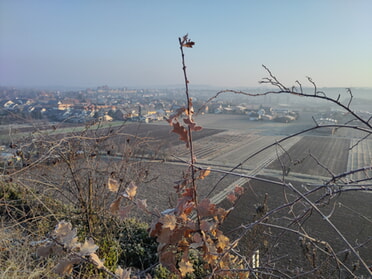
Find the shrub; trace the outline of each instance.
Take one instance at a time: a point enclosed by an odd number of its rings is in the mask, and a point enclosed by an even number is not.
[[[148,229],[148,225],[139,221],[135,219],[125,219],[122,224],[118,236],[118,240],[121,250],[119,257],[118,262],[120,266],[129,267],[134,267],[138,268],[142,270],[146,269],[158,262],[157,253],[157,243],[155,238],[149,236]]]

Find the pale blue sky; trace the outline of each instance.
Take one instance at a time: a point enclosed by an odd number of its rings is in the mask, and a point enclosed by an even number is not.
[[[292,0],[256,0],[225,1],[213,0],[164,1],[120,0],[97,1],[93,0],[0,0],[0,85],[21,86],[52,86],[57,85],[91,87],[106,84],[113,87],[123,86],[138,87],[146,86],[161,87],[165,85],[182,84],[183,80],[180,55],[177,38],[187,33],[196,44],[193,49],[186,49],[186,59],[191,84],[223,87],[256,86],[265,73],[260,65],[265,64],[282,80],[292,85],[296,79],[306,82],[306,76],[311,76],[318,86],[363,87],[372,87],[372,0]]]

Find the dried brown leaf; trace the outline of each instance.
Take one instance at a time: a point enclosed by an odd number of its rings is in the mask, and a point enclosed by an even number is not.
[[[131,200],[135,197],[137,189],[137,187],[134,183],[133,181],[132,181],[125,190],[125,194],[124,192],[123,196]]]
[[[196,43],[192,41],[188,41],[185,43],[181,45],[184,47],[192,48],[195,44]]]
[[[209,166],[207,169],[201,170],[198,178],[202,180],[210,174],[210,171],[211,173]]]
[[[230,212],[231,212],[232,208],[231,208],[227,210],[224,209],[220,207],[218,208],[217,209],[215,213],[215,217],[214,215],[215,220],[221,223],[222,223]]]
[[[203,238],[202,238],[201,234],[197,232],[197,233],[194,234],[192,238],[193,242],[193,243],[190,244],[190,248],[191,248],[195,249],[203,246],[204,244]]]
[[[200,126],[196,126],[196,124],[193,120],[189,118],[185,118],[184,121],[184,123],[188,125],[192,131],[198,131],[202,130],[202,127]]]
[[[234,203],[237,199],[236,194],[235,196],[234,192],[232,192],[227,195],[227,199],[232,203]]]
[[[118,213],[120,206],[121,199],[124,197],[120,196],[110,205],[110,212],[114,215]]]
[[[200,224],[200,228],[203,232],[207,232],[209,233],[214,227],[214,223],[210,222],[206,220],[201,220]]]
[[[57,265],[54,269],[54,272],[60,275],[61,276],[66,274],[70,274],[72,272],[73,266],[73,265],[78,263],[81,261],[78,259],[62,259]]]
[[[192,201],[192,197],[187,196],[183,196],[185,197],[179,199],[175,210],[176,214],[180,214],[185,213],[186,215],[190,213],[193,209],[194,208],[194,204],[190,201]]]
[[[175,253],[172,251],[164,250],[166,251],[162,251],[159,255],[159,261],[163,266],[167,268],[172,272],[177,272],[176,264],[176,260]]]
[[[150,235],[151,237],[155,237],[159,235],[162,229],[162,224],[160,222],[154,221],[151,224],[150,231]]]
[[[173,126],[175,122],[176,123],[179,121],[177,120],[180,115],[186,111],[187,110],[183,107],[182,107],[178,109],[177,109],[175,113],[170,116],[167,120],[167,122],[168,122],[170,126]]]
[[[198,205],[197,210],[200,217],[204,217],[212,215],[216,214],[215,213],[216,205],[212,203],[209,202],[211,201],[207,198],[204,198]]]
[[[234,190],[235,194],[239,195],[239,196],[243,194],[244,192],[244,187],[238,186],[236,186]]]
[[[175,229],[177,220],[175,216],[173,215],[167,214],[163,216],[158,220],[163,224],[162,227],[163,229],[168,228],[171,230],[173,230]]]
[[[53,235],[57,240],[59,242],[63,244],[65,248],[72,249],[78,246],[79,244],[77,241],[77,232],[76,228],[72,229],[72,227],[71,223],[64,221],[60,221],[56,226],[55,231],[54,229]]]
[[[173,123],[173,128],[172,132],[173,132],[179,135],[179,139],[185,142],[187,147],[189,146],[188,137],[188,133],[185,127],[179,124],[179,122],[175,122],[177,123]]]
[[[111,178],[109,178],[108,181],[108,187],[109,191],[117,193],[115,192],[117,192],[119,188],[119,184],[118,181],[115,180]]]
[[[91,238],[87,239],[89,240],[86,239],[82,246],[81,245],[80,250],[78,254],[82,256],[86,256],[91,254],[95,252],[99,247],[96,245],[95,244],[93,239]]]
[[[148,212],[147,205],[147,199],[142,200],[139,199],[136,201],[136,205],[142,210],[146,212]]]
[[[121,279],[130,279],[131,271],[131,269],[129,268],[123,270],[120,266],[115,270],[115,274],[120,277],[118,278]]]
[[[221,231],[217,231],[217,239],[218,241],[216,245],[217,249],[218,248],[222,250],[218,252],[220,252],[226,248],[229,243],[229,238],[224,235]]]
[[[181,274],[182,277],[185,277],[188,273],[192,273],[194,270],[192,263],[191,263],[188,261],[184,261],[182,260],[179,264],[179,270]]]
[[[51,253],[52,255],[53,249],[54,245],[55,247],[54,243],[48,243],[48,244],[41,246],[37,248],[36,255],[39,257],[48,257]]]
[[[159,243],[163,243],[167,244],[171,241],[170,240],[172,234],[172,230],[169,229],[169,228],[165,228],[161,230],[157,238],[157,242]]]
[[[123,219],[127,218],[129,214],[133,207],[133,206],[134,205],[130,204],[126,206],[120,209],[119,208],[118,216],[122,219]]]
[[[98,254],[92,253],[91,252],[90,257],[93,262],[99,269],[104,268],[104,264],[102,260],[100,259],[99,258],[97,255]]]

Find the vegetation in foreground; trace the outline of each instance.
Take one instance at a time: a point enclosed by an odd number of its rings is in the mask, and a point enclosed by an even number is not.
[[[267,196],[256,208],[256,214],[249,223],[241,225],[228,233],[221,229],[225,219],[234,212],[245,190],[243,186],[235,186],[224,194],[226,203],[216,204],[209,198],[200,196],[198,186],[200,181],[208,178],[212,171],[241,178],[262,179],[257,177],[251,177],[239,172],[239,166],[229,171],[198,165],[194,150],[193,134],[203,129],[194,121],[193,103],[188,91],[188,81],[185,63],[184,48],[194,47],[194,43],[186,36],[179,39],[185,83],[187,105],[179,109],[167,120],[173,131],[189,150],[189,160],[185,171],[174,187],[178,198],[173,206],[161,212],[137,195],[138,185],[150,182],[153,178],[141,158],[156,157],[159,151],[152,144],[152,139],[126,135],[119,130],[114,133],[110,128],[94,129],[90,127],[83,131],[61,137],[50,137],[40,134],[21,144],[20,151],[32,161],[28,164],[12,168],[3,165],[3,171],[0,197],[2,222],[0,248],[2,253],[0,258],[1,278],[71,278],[249,278],[301,277],[306,278],[351,278],[371,275],[370,265],[358,252],[369,244],[370,238],[352,242],[330,220],[331,213],[323,211],[324,206],[331,203],[336,207],[339,196],[354,192],[371,191],[369,184],[371,166],[350,170],[346,173],[334,174],[321,162],[316,162],[329,173],[330,179],[321,185],[298,188],[285,180],[289,172],[288,163],[294,163],[292,159],[287,162],[281,161],[282,172],[278,180],[264,181],[283,187],[286,191],[286,202],[274,208],[267,208]],[[365,133],[356,146],[372,133],[371,118],[365,120],[351,110],[352,94],[349,90],[350,100],[346,105],[318,91],[314,82],[308,79],[314,86],[314,92],[306,93],[299,82],[291,88],[285,86],[265,67],[269,75],[262,83],[273,85],[279,90],[263,94],[291,94],[303,98],[315,98],[334,103],[350,115],[353,120],[343,124],[317,124],[307,131],[323,128],[352,129]],[[275,232],[280,240],[280,233],[276,230],[293,233],[298,236],[303,246],[303,261],[308,263],[289,268],[276,263],[281,259],[272,259],[270,252],[278,245],[267,240]],[[313,215],[319,215],[344,244],[344,249],[337,251],[324,239],[318,239],[316,234],[305,226],[306,220]],[[119,163],[114,166],[102,156],[113,150],[111,138],[119,135],[126,139],[120,147]],[[238,243],[245,238],[252,245],[242,254]],[[223,93],[230,92],[251,96],[263,95],[229,90],[219,92],[214,98]],[[289,211],[291,216],[287,224],[280,217],[282,210]],[[257,242],[266,250],[265,257],[259,257]],[[292,135],[274,143],[279,149]],[[326,257],[326,265],[318,263]],[[352,178],[356,173],[365,175]]]

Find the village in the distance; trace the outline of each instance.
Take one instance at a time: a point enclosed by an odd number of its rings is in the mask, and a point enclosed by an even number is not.
[[[114,88],[107,86],[100,86],[94,89],[72,90],[57,90],[23,89],[11,87],[0,87],[0,123],[2,133],[8,133],[10,129],[16,130],[21,127],[43,127],[47,128],[57,123],[67,126],[84,125],[88,123],[105,122],[137,122],[148,123],[164,120],[181,107],[185,105],[184,88],[152,89]],[[259,121],[263,124],[269,122],[291,123],[297,120],[303,112],[311,112],[319,124],[333,124],[345,122],[348,116],[344,112],[331,108],[329,102],[314,102],[286,94],[272,94],[260,96],[250,96],[235,94],[222,94],[215,98],[217,90],[200,88],[190,90],[194,109],[197,114],[237,114],[246,116],[246,121]],[[372,101],[364,98],[354,98],[353,103],[359,114],[368,119],[371,115]],[[9,142],[2,139],[0,143],[2,157],[12,156],[12,150],[9,146]],[[245,92],[261,93],[266,89],[250,88]],[[348,95],[344,94],[345,102],[347,102]],[[363,96],[367,96],[366,90]]]
[[[23,89],[8,87],[0,87],[0,125],[9,124],[22,124],[31,121],[40,121],[74,123],[85,123],[91,121],[136,121],[149,122],[162,120],[180,107],[184,105],[184,89],[180,88],[170,89],[143,89],[111,88],[107,86],[101,86],[94,89],[74,90],[63,91],[57,90]],[[217,91],[209,89],[196,89],[192,91],[193,105],[197,113],[236,114],[247,114],[247,120],[275,121],[288,123],[297,119],[301,110],[310,110],[317,108],[325,118],[332,119],[332,115],[325,114],[327,108],[331,110],[328,104],[312,103],[299,98],[292,98],[287,94],[275,94],[258,97],[239,96],[238,94],[228,94],[211,99]],[[354,106],[363,113],[367,113],[371,100],[366,103],[364,99],[354,99]],[[258,93],[263,89],[247,89],[247,92]],[[344,98],[348,97],[345,93]]]

